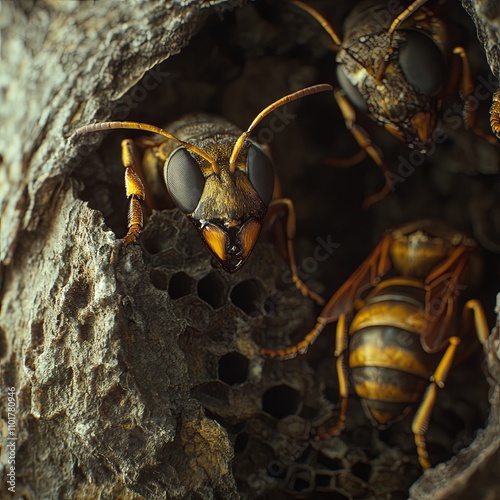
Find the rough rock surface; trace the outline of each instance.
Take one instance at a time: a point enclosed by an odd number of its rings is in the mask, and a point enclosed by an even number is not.
[[[338,396],[331,329],[327,329],[307,355],[285,362],[263,360],[258,347],[285,345],[301,337],[312,325],[318,310],[286,281],[287,268],[278,247],[263,240],[241,272],[230,276],[216,266],[188,221],[176,209],[153,213],[137,245],[121,248],[126,212],[119,144],[126,133],[74,137],[74,127],[94,121],[129,118],[162,125],[191,111],[218,112],[243,128],[270,102],[301,86],[335,81],[334,58],[323,46],[315,28],[294,10],[271,2],[142,1],[71,2],[64,0],[0,1],[1,108],[0,160],[1,256],[0,374],[2,437],[8,434],[7,387],[16,387],[16,494],[28,498],[273,498],[408,498],[480,498],[498,492],[500,347],[498,326],[487,345],[488,382],[481,369],[481,355],[451,373],[432,420],[428,438],[433,463],[443,462],[420,477],[409,419],[381,434],[373,429],[353,397],[345,433],[324,443],[311,440],[311,428],[336,418]],[[255,134],[271,146],[285,194],[293,197],[297,213],[297,256],[308,282],[328,297],[370,252],[384,230],[411,218],[434,216],[473,233],[484,250],[486,280],[478,294],[492,319],[500,273],[498,262],[498,150],[460,129],[449,130],[449,141],[370,212],[362,212],[361,200],[380,185],[380,173],[369,163],[345,170],[324,169],[323,158],[355,153],[332,98],[317,95],[282,112],[278,126],[266,124]],[[463,2],[476,23],[494,75],[499,77],[495,2]],[[475,56],[473,68],[485,77],[490,72],[472,35],[467,47]],[[8,498],[6,441],[2,438],[0,497]],[[351,2],[317,2],[328,13],[345,12]],[[408,153],[378,136],[389,159]],[[324,261],[313,257],[326,242],[334,243]]]

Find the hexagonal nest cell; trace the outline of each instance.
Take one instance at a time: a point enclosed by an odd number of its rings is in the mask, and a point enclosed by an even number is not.
[[[234,445],[233,473],[242,499],[305,499],[406,498],[411,485],[422,473],[418,463],[410,417],[382,432],[372,427],[357,399],[350,395],[345,430],[338,436],[322,441],[313,436],[336,422],[339,412],[338,384],[334,356],[334,325],[328,326],[307,354],[288,361],[263,359],[258,348],[285,346],[298,341],[310,330],[320,309],[294,287],[279,245],[267,242],[264,234],[243,270],[232,275],[222,271],[205,249],[195,229],[178,210],[165,210],[152,213],[139,240],[151,284],[168,305],[171,316],[165,319],[178,325],[177,334],[188,363],[191,392],[211,418],[223,425]],[[480,202],[498,188],[499,149],[462,128],[450,130],[447,140],[385,199],[366,212],[361,206],[365,197],[379,188],[384,178],[368,159],[346,170],[324,165],[328,159],[356,154],[356,143],[346,128],[333,98],[326,94],[300,100],[278,116],[287,123],[276,132],[270,145],[284,194],[295,202],[297,221],[295,247],[299,273],[309,286],[328,298],[370,253],[385,230],[406,221],[429,217],[442,218],[454,228],[466,230],[491,243],[498,236],[484,220],[489,216]],[[170,76],[131,113],[128,119],[159,124],[193,111],[216,112],[245,129],[264,107],[295,89],[321,82],[336,83],[335,57],[324,43],[326,39],[316,23],[290,6],[260,1],[211,16],[187,48],[161,65],[162,73]],[[485,426],[488,413],[488,385],[481,367],[481,354],[478,350],[456,370],[452,370],[446,388],[439,393],[426,440],[432,465],[449,459],[471,442],[480,428]],[[485,280],[475,294],[489,312],[493,311],[500,271],[492,244],[483,245]],[[475,39],[474,26],[457,5],[449,13],[462,29],[462,43],[474,56],[472,67],[477,75],[489,71]],[[130,134],[116,130],[99,151],[94,164],[121,172],[119,141]],[[397,169],[397,155],[407,155],[407,149],[367,122],[363,122],[390,165]],[[335,29],[341,32],[341,20],[353,2],[315,2],[315,6],[334,22]],[[115,216],[106,220],[119,237],[123,237],[126,212],[122,195],[109,194]],[[77,174],[86,184],[85,194],[103,192],[88,184],[101,181],[87,172]],[[477,155],[496,161],[496,171],[469,159]],[[90,199],[91,205],[107,213],[99,199]],[[484,108],[478,110],[480,126],[485,124]]]

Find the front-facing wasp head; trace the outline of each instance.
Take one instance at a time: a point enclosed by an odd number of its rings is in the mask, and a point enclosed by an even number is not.
[[[135,122],[107,122],[84,126],[78,129],[77,134],[113,129],[136,129],[155,133],[177,143],[180,147],[174,150],[166,159],[163,171],[166,187],[174,203],[193,223],[207,247],[224,269],[231,273],[237,271],[249,257],[259,236],[274,190],[274,168],[271,160],[263,148],[248,137],[262,118],[284,104],[314,93],[333,90],[332,86],[324,84],[306,88],[281,98],[260,112],[247,130],[239,135],[237,129],[226,122],[227,130],[217,132],[215,122],[210,122],[213,128],[207,129],[207,134],[195,144],[187,142],[156,126]],[[134,162],[126,141],[122,142],[127,195],[130,199],[129,218],[129,230],[124,240],[125,245],[135,241],[141,231],[143,222],[141,202],[145,197],[145,190],[139,175],[134,169]]]
[[[432,37],[424,26],[434,21],[422,14],[417,21],[405,22],[427,0],[416,0],[396,17],[390,25],[386,24],[387,17],[392,15],[384,1],[370,0],[358,2],[344,22],[344,41],[339,37],[325,18],[311,7],[300,0],[291,0],[295,5],[315,18],[330,36],[337,52],[337,76],[340,85],[352,104],[386,129],[399,140],[422,152],[429,151],[430,138],[437,124],[441,95],[446,79],[446,61],[443,42],[439,36]]]
[[[272,197],[274,185],[274,169],[272,161],[262,148],[252,141],[248,141],[238,158],[233,173],[230,168],[228,143],[220,141],[210,149],[219,168],[217,173],[206,161],[182,147],[174,151],[168,159],[164,170],[165,180],[169,193],[176,205],[194,224],[207,247],[225,270],[231,272],[238,271],[250,255],[258,239],[268,207]]]

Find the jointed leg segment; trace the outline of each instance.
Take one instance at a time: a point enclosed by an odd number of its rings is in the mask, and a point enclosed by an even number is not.
[[[122,152],[122,162],[125,168],[125,182],[126,196],[130,199],[129,203],[128,220],[128,232],[124,239],[125,246],[135,241],[141,232],[143,225],[143,210],[140,202],[145,199],[145,191],[144,186],[137,172],[140,167],[138,158],[134,143],[131,139],[126,139],[121,142]]]
[[[355,111],[342,90],[336,89],[334,92],[335,98],[338,104],[346,124],[347,129],[351,132],[354,138],[364,152],[370,156],[370,157],[382,171],[386,182],[383,188],[377,193],[368,197],[364,203],[364,208],[368,208],[372,205],[385,198],[392,191],[392,186],[389,181],[390,177],[390,172],[389,168],[383,159],[382,154],[372,142],[367,132],[361,126],[356,123],[356,115]]]
[[[412,428],[415,438],[420,465],[425,469],[431,466],[426,448],[425,435],[427,432],[429,422],[435,402],[438,388],[443,388],[450,368],[453,362],[456,351],[461,339],[457,337],[448,338],[449,344],[439,364],[431,378],[431,382],[417,411],[413,421]]]
[[[297,268],[294,255],[293,242],[295,235],[295,212],[293,204],[291,200],[287,198],[281,198],[271,201],[268,209],[272,209],[280,206],[286,208],[287,212],[286,228],[287,248],[288,257],[293,281],[298,289],[301,291],[304,296],[309,296],[316,302],[321,305],[325,303],[322,297],[311,290],[305,285],[298,275]]]
[[[335,356],[337,359],[336,366],[339,385],[339,393],[341,400],[341,404],[340,413],[336,424],[325,432],[317,436],[317,439],[324,439],[339,434],[344,427],[347,415],[347,405],[349,392],[348,381],[348,376],[346,370],[344,359],[344,355],[347,348],[347,337],[348,333],[346,327],[346,317],[343,313],[339,318],[337,323]]]

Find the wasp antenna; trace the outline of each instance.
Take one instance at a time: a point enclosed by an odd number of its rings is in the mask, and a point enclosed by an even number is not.
[[[236,169],[236,160],[240,152],[244,142],[248,137],[260,121],[267,115],[279,107],[290,102],[309,95],[330,90],[333,91],[333,87],[328,84],[319,84],[317,85],[311,86],[285,96],[271,104],[258,114],[246,131],[242,133],[235,143],[230,159],[230,172],[234,173]]]
[[[416,0],[411,4],[393,20],[390,27],[388,31],[389,34],[392,35],[404,21],[409,17],[419,8],[429,0]]]
[[[213,157],[204,151],[194,145],[181,140],[176,137],[172,134],[158,127],[144,123],[124,121],[125,122],[102,122],[88,125],[81,127],[76,130],[76,134],[82,134],[107,130],[112,129],[134,129],[147,131],[161,135],[176,142],[180,145],[200,156],[206,160],[211,164],[212,168],[217,175],[221,171],[217,163]]]
[[[328,34],[336,45],[341,46],[342,44],[341,40],[326,19],[314,9],[307,4],[299,0],[292,0],[292,3],[296,5],[299,8],[311,15],[323,28]]]

